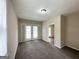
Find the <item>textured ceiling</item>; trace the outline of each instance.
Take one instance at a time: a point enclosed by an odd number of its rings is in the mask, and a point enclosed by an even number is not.
[[[43,21],[49,19],[51,17],[53,17],[57,15],[65,14],[77,11],[79,10],[79,0],[13,0],[14,7],[17,15],[19,18],[27,19],[32,20]],[[48,9],[46,10],[49,11],[45,14],[41,14],[40,12],[37,12],[42,8]]]

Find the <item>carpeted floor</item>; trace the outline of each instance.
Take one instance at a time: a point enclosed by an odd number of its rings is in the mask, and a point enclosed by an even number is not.
[[[19,44],[19,45],[16,55],[15,59],[79,59],[79,51],[76,51],[70,48],[66,47],[62,48],[64,49],[59,49],[55,47],[50,47],[52,46],[47,43],[41,40],[34,40],[36,41],[31,41]]]

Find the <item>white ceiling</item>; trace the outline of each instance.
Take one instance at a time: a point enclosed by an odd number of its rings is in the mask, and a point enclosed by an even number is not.
[[[77,11],[79,10],[79,0],[13,0],[13,2],[15,9],[16,12],[18,17],[20,18],[32,20],[43,21],[49,19],[51,17],[53,17],[57,15],[65,14]],[[41,8],[43,8],[47,9],[48,12],[46,14],[42,14],[38,12]]]

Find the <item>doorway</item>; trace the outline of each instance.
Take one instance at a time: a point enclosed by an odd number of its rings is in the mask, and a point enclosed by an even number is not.
[[[53,47],[54,45],[54,23],[53,25],[49,25],[49,31],[48,29],[49,33],[48,35],[50,42],[50,43]]]
[[[25,26],[25,37],[26,41],[28,41],[33,40],[38,38],[38,26]]]

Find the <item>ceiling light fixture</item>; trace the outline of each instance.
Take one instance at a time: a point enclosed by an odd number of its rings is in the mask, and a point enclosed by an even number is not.
[[[41,9],[41,13],[46,13],[48,11],[45,9]]]
[[[46,14],[44,15],[48,14],[49,10],[48,12],[48,9],[44,8],[42,8],[37,11],[37,12],[41,14]]]

